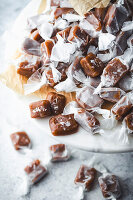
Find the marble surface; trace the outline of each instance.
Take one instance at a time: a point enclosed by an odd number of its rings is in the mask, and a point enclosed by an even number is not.
[[[36,158],[36,152],[40,150],[41,154],[40,157],[45,157],[45,154],[49,145],[55,143],[55,141],[47,136],[42,132],[35,126],[33,126],[32,122],[28,121],[26,117],[22,120],[20,111],[18,106],[17,110],[13,103],[16,97],[13,92],[6,88],[4,85],[0,84],[0,92],[1,90],[0,100],[0,144],[0,200],[44,200],[78,200],[77,196],[77,191],[78,191],[73,182],[77,171],[81,164],[86,163],[86,164],[95,156],[96,161],[100,161],[109,171],[115,174],[120,177],[121,186],[122,190],[122,195],[121,200],[133,200],[133,192],[132,188],[133,182],[133,153],[113,154],[108,154],[92,153],[83,151],[69,147],[72,152],[72,157],[68,162],[51,164],[49,168],[49,175],[45,178],[38,184],[32,188],[30,194],[22,197],[23,169],[29,161],[29,154],[20,154],[15,151],[12,146],[9,135],[15,129],[23,129],[23,126],[30,135],[33,144],[33,153]],[[23,8],[30,0],[17,1],[11,0],[1,0],[0,7],[0,35],[2,35],[6,29],[9,29],[19,13]],[[103,198],[99,189],[97,183],[88,194],[87,192],[84,199],[95,200],[102,200]],[[44,145],[40,149],[40,138],[44,141]],[[0,62],[0,69],[5,66]],[[0,53],[2,60],[2,47]],[[34,136],[34,140],[32,140],[33,134]]]

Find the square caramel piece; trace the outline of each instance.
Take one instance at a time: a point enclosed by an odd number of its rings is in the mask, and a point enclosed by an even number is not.
[[[36,30],[32,32],[31,37],[32,39],[38,41],[36,42],[42,43],[44,40],[40,35],[38,30]]]
[[[49,5],[54,6],[55,6],[59,7],[60,5],[60,0],[50,0],[51,4]]]
[[[129,113],[132,107],[132,104],[128,96],[124,96],[113,106],[112,111],[112,112],[115,116],[116,120],[120,120],[128,114],[128,111]]]
[[[45,57],[47,57],[44,59],[48,58],[46,59],[50,58],[54,44],[55,43],[51,40],[46,40],[45,42],[41,43],[41,50],[44,55],[45,53]]]
[[[57,34],[59,34],[63,39],[67,41],[71,28],[72,27],[67,27],[67,28],[63,30],[58,32]]]
[[[103,99],[102,99],[96,94],[94,94],[94,90],[96,89],[91,86],[87,86],[83,87],[80,91],[79,89],[79,93],[78,91],[76,95],[76,100],[80,107],[86,110],[90,110],[95,107],[101,107],[101,106],[103,103],[104,102]]]
[[[102,76],[101,77],[102,85],[106,87],[115,86],[118,81],[126,74],[129,69],[129,66],[124,63],[123,62],[122,60],[118,58],[115,58],[111,60],[104,69],[103,72]]]
[[[55,116],[50,119],[49,123],[51,131],[54,136],[62,136],[72,134],[76,132],[77,132],[79,124],[78,126],[78,124],[74,118],[74,114],[64,115],[60,115],[62,114]]]
[[[54,80],[52,70],[50,69],[48,70],[46,70],[45,75],[46,73],[46,77],[48,81],[48,86],[49,84],[52,88],[53,87],[57,84]]]
[[[41,63],[42,62],[38,61],[34,64],[32,64],[27,61],[24,61],[20,63],[18,69],[17,68],[17,73],[28,78],[40,68],[41,64]]]
[[[107,175],[99,177],[99,179],[98,179],[101,190],[104,198],[107,199],[112,199],[112,197],[117,198],[119,198],[121,196],[121,192],[119,183],[118,179],[115,175],[109,174],[107,174]]]
[[[60,82],[64,81],[64,79],[65,81],[67,77],[66,73],[68,66],[68,64],[64,63],[59,63],[56,69],[61,73],[61,77]],[[53,70],[49,69],[45,71],[46,77],[48,81],[48,83],[51,87],[55,87],[53,86],[57,85],[58,82],[55,82],[52,71]]]
[[[37,160],[33,161],[30,165],[26,166],[24,170],[28,176],[28,177],[32,184],[36,184],[38,182],[46,175],[47,171],[47,169],[43,166],[41,165],[40,160]]]
[[[93,53],[89,53],[85,58],[82,58],[80,62],[83,69],[86,75],[92,77],[96,77],[98,76],[103,72],[104,66],[103,62],[97,57]]]
[[[101,88],[100,92],[100,96],[101,98],[113,103],[115,103],[119,101],[122,97],[123,96],[125,95],[125,92],[119,88],[111,87],[109,88]]]
[[[84,186],[82,187],[86,189],[85,190],[89,191],[91,187],[94,182],[97,172],[95,168],[91,168],[85,165],[81,165],[81,166],[78,171],[78,172],[74,181],[75,184],[79,186]]]
[[[89,133],[95,134],[94,133],[98,132],[100,125],[100,123],[98,119],[90,112],[88,112],[84,109],[79,109],[77,113],[75,114],[75,118],[76,120],[81,126],[82,127]]]
[[[49,149],[50,150],[51,160],[52,162],[61,161],[67,161],[70,157],[68,153],[68,151],[65,144],[58,144],[54,145],[51,145]]]
[[[51,115],[51,109],[50,102],[47,100],[42,100],[40,101],[34,102],[29,105],[30,110],[31,114],[31,118],[43,118]]]
[[[119,4],[112,4],[108,9],[105,16],[104,21],[105,29],[109,32],[115,34],[120,30],[124,22],[128,17],[129,16],[129,12],[127,10],[123,5]]]
[[[100,31],[102,28],[100,20],[98,18],[95,14],[96,13],[94,13],[90,11],[91,12],[89,12],[86,14],[85,15],[87,21],[93,26],[96,31]]]
[[[49,100],[51,106],[51,110],[53,115],[57,115],[62,113],[64,109],[66,101],[66,99],[64,95],[58,94],[54,92],[50,92],[49,94],[48,92],[47,99],[48,100]]]
[[[87,46],[88,42],[90,38],[89,35],[85,34],[87,33],[77,25],[73,27],[72,27],[69,34],[68,39],[68,41],[73,41],[74,43],[77,39],[81,41],[82,41],[82,45],[80,46],[84,47]]]
[[[20,150],[26,147],[29,148],[30,148],[31,144],[30,138],[28,136],[26,132],[14,132],[16,133],[12,133],[10,136],[10,137],[15,149],[18,150]]]
[[[54,13],[54,18],[57,19],[60,17],[62,17],[63,14],[71,13],[75,11],[74,10],[73,8],[64,7],[62,8],[56,8],[55,12]]]

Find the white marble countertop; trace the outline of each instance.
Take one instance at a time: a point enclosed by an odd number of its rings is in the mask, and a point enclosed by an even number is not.
[[[49,170],[49,175],[40,182],[40,183],[33,187],[30,194],[24,197],[19,196],[21,192],[22,178],[22,172],[25,165],[28,161],[28,155],[21,155],[14,150],[11,143],[9,135],[15,126],[15,128],[21,128],[26,127],[26,131],[30,134],[36,136],[36,140],[32,141],[34,150],[35,153],[39,146],[40,136],[44,143],[44,149],[39,151],[45,152],[50,144],[54,143],[53,139],[50,138],[44,134],[39,130],[29,121],[28,122],[26,118],[22,121],[20,112],[19,114],[19,110],[14,110],[13,102],[15,97],[14,93],[1,84],[0,85],[0,92],[1,90],[0,100],[0,143],[0,200],[54,200],[78,200],[76,197],[77,191],[78,191],[73,182],[78,169],[81,164],[89,162],[94,155],[97,160],[101,160],[102,165],[106,166],[109,171],[115,174],[120,177],[121,186],[123,194],[121,200],[133,200],[133,192],[132,188],[133,182],[133,153],[113,154],[100,154],[85,152],[80,150],[74,149],[70,147],[72,151],[72,158],[68,162],[52,164]],[[11,27],[11,25],[21,10],[30,0],[19,0],[14,2],[14,0],[1,0],[0,7],[0,34],[2,35],[6,29]],[[85,199],[94,200],[102,200],[103,198],[99,189],[98,185],[88,193],[86,193]],[[2,55],[2,48],[0,49],[0,55]],[[4,65],[0,63],[0,68]],[[15,121],[17,121],[17,126],[15,122]],[[15,115],[16,111],[18,113]],[[36,157],[36,153],[34,156]]]

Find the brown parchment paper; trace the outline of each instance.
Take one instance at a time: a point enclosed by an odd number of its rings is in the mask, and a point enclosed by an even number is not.
[[[47,0],[41,0],[40,6],[39,6],[38,10],[38,14],[41,14],[45,9],[47,4]]]
[[[0,81],[8,87],[17,93],[21,95],[24,95],[24,84],[26,84],[28,79],[25,77],[18,74],[17,73],[16,67],[13,65],[9,65],[7,69],[4,73],[0,74]],[[32,95],[36,96],[41,99],[45,99],[48,93],[50,92],[54,92],[55,90],[51,87],[47,85],[45,85],[37,91],[29,95],[26,96],[32,96]],[[71,101],[75,100],[75,93],[73,92],[74,93],[58,92],[61,94],[65,95],[66,99],[67,99],[67,103]],[[18,51],[16,55],[15,54],[16,58],[18,55]]]
[[[83,16],[85,14],[93,8],[102,8],[107,7],[110,1],[111,0],[69,0],[71,4],[75,10],[78,14]]]

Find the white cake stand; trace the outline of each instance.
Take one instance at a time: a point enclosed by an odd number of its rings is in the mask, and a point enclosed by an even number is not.
[[[49,119],[32,119],[31,120],[29,111],[28,104],[35,100],[39,100],[38,99],[25,97],[19,97],[15,98],[10,95],[10,98],[14,98],[14,108],[17,113],[17,109],[19,111],[18,115],[20,115],[20,111],[21,113],[21,117],[24,118],[26,117],[27,119],[32,121],[33,125],[35,124],[38,128],[38,132],[39,130],[41,131],[57,140],[61,143],[65,143],[76,147],[82,149],[89,151],[98,152],[111,153],[122,152],[126,152],[133,151],[133,136],[129,136],[129,143],[127,144],[123,144],[119,143],[116,139],[110,140],[99,135],[93,135],[89,134],[84,130],[81,127],[78,132],[74,134],[66,136],[60,136],[56,137],[52,135],[49,126]],[[27,17],[32,16],[37,14],[37,11],[40,4],[40,0],[32,0],[25,8],[21,13],[15,22],[12,32],[13,33],[15,34],[15,42],[16,40],[15,44],[13,39],[13,43],[14,49],[15,50],[19,43],[24,37],[25,28],[27,19]],[[13,51],[14,50],[10,51],[5,55],[9,55],[14,52]],[[16,112],[16,116],[17,118],[17,114]],[[9,41],[8,44],[9,46]],[[21,111],[20,110],[21,107]]]

